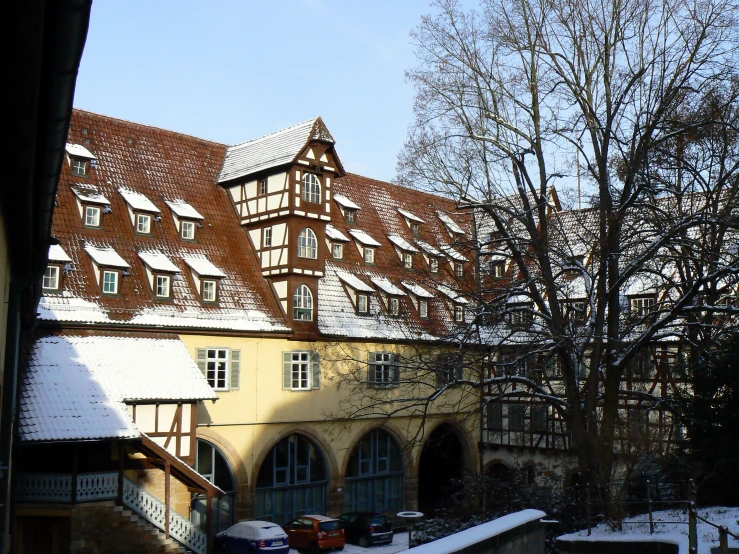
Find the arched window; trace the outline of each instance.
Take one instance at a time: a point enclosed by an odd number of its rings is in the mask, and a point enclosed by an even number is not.
[[[381,429],[375,429],[363,437],[352,453],[346,475],[345,502],[345,511],[395,512],[402,508],[403,461],[399,447],[389,433]]]
[[[313,299],[311,291],[305,284],[301,284],[295,291],[293,304],[294,310],[294,320],[313,321]]]
[[[226,529],[232,525],[234,521],[233,507],[236,488],[232,471],[228,462],[221,452],[214,445],[198,438],[196,455],[195,468],[198,473],[223,490],[226,494],[219,499],[214,497],[212,501],[213,529],[215,533]],[[207,502],[205,495],[197,494],[192,497],[191,512],[191,520],[202,528],[205,529],[205,517]]]
[[[283,524],[298,516],[305,514],[325,514],[325,500],[328,477],[323,457],[317,447],[306,436],[296,433],[283,439],[274,446],[265,459],[258,474],[256,488],[255,518]]]
[[[299,233],[298,240],[298,257],[302,258],[317,259],[317,241],[315,233],[309,228],[305,228]]]
[[[312,173],[304,173],[302,180],[302,199],[308,202],[317,203],[321,203],[321,191],[320,182],[318,176]]]

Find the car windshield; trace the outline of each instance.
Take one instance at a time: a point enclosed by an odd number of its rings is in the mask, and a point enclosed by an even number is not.
[[[387,523],[389,519],[384,516],[378,516],[372,518],[370,525],[383,525]]]
[[[319,531],[327,531],[336,530],[341,528],[340,522],[336,520],[331,521],[325,521],[319,523]]]

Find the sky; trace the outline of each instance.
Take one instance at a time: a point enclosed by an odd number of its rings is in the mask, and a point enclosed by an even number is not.
[[[393,180],[397,158],[412,119],[413,89],[403,74],[416,63],[409,33],[431,9],[428,0],[292,0],[195,2],[187,0],[94,0],[90,26],[76,86],[75,108],[188,134],[229,145],[243,142],[321,115],[337,143],[337,151],[347,171],[383,180]]]

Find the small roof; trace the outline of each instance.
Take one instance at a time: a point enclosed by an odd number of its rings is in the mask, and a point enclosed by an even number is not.
[[[201,276],[208,277],[215,277],[222,278],[226,277],[225,273],[213,264],[204,256],[186,256],[184,259],[185,263],[194,271]]]
[[[464,262],[468,260],[466,257],[448,245],[440,242],[439,247],[446,255],[456,261]]]
[[[334,241],[348,242],[351,240],[340,231],[331,225],[327,223],[325,231],[328,238]]]
[[[156,271],[179,273],[180,270],[168,257],[158,250],[151,250],[153,251],[139,252],[138,254],[142,261],[153,270]]]
[[[384,277],[371,277],[371,281],[379,288],[387,294],[395,296],[405,296],[406,294],[403,290],[394,285],[390,280]]]
[[[84,249],[99,266],[124,268],[128,268],[131,266],[111,247],[97,247],[90,244],[85,244]]]
[[[345,208],[357,210],[361,210],[361,207],[342,194],[336,194],[332,197],[338,204]]]
[[[366,232],[360,229],[351,229],[348,231],[357,241],[366,246],[380,247],[382,245],[374,239]]]
[[[443,253],[431,245],[424,241],[419,239],[414,240],[418,246],[429,255],[440,257],[442,257],[445,255]]]
[[[417,216],[407,211],[400,208],[396,209],[402,216],[411,221],[424,224],[426,222]]]
[[[466,298],[462,297],[459,293],[450,288],[443,285],[438,285],[437,290],[449,298],[454,302],[460,304],[467,304],[470,302]]]
[[[204,217],[193,207],[188,203],[180,199],[174,200],[165,200],[165,202],[171,209],[178,218],[191,219],[204,219]]]
[[[457,234],[465,234],[463,230],[448,214],[441,212],[436,211],[438,216],[450,233]]]
[[[71,187],[73,192],[81,202],[107,205],[111,205],[107,198],[103,196],[95,185],[85,184],[78,184]]]
[[[75,157],[84,158],[93,160],[97,158],[85,147],[81,145],[77,144],[72,144],[66,143],[66,150],[69,155]]]
[[[118,190],[125,200],[133,210],[157,213],[161,212],[145,195],[135,191],[121,187]]]
[[[350,287],[358,291],[374,293],[375,291],[373,288],[366,284],[357,277],[355,275],[339,271],[336,272],[336,273],[340,280]]]
[[[403,251],[412,252],[419,252],[419,250],[399,235],[392,234],[387,236],[388,240]]]
[[[422,287],[410,281],[402,281],[401,284],[406,288],[414,295],[420,298],[434,298],[434,295]]]
[[[72,260],[66,253],[60,245],[50,245],[49,249],[48,260],[67,263],[65,262],[71,262]]]

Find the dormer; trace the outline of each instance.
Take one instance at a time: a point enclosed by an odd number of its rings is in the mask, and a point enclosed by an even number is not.
[[[424,259],[428,265],[430,273],[436,274],[439,273],[440,267],[440,260],[445,257],[444,253],[426,242],[416,238],[416,243],[421,250]]]
[[[120,295],[120,288],[121,277],[128,274],[129,264],[111,247],[98,247],[88,244],[83,247],[92,260],[95,278],[100,288],[100,294],[107,296]]]
[[[447,244],[440,243],[439,248],[446,256],[448,258],[452,275],[458,279],[463,279],[465,275],[465,263],[468,261],[466,257]]]
[[[402,236],[392,234],[387,236],[388,240],[392,243],[396,252],[400,259],[401,263],[406,270],[414,270],[414,255],[419,253],[418,249],[407,241]]]
[[[406,224],[414,236],[420,236],[421,232],[421,225],[427,223],[422,219],[408,211],[398,208],[398,212],[403,218]]]
[[[63,289],[63,277],[66,270],[71,269],[71,259],[66,253],[60,245],[53,245],[49,246],[48,263],[42,281],[42,289],[44,294],[58,292]]]
[[[180,274],[180,269],[165,255],[158,250],[139,252],[139,256],[145,266],[147,276],[153,295],[156,300],[170,300],[173,296],[172,285],[176,274]]]
[[[138,192],[129,189],[119,188],[119,192],[126,202],[131,222],[136,233],[143,235],[150,235],[152,232],[153,221],[162,219],[159,215],[161,212],[146,196]]]
[[[369,234],[362,230],[358,229],[350,229],[349,232],[351,236],[355,239],[355,243],[364,262],[369,265],[375,265],[376,261],[376,249],[382,245],[369,235]]]
[[[326,234],[327,246],[333,260],[341,261],[345,260],[345,245],[350,242],[350,239],[340,231],[328,223],[326,226]]]
[[[464,231],[448,214],[441,212],[436,212],[443,225],[446,230],[449,234],[452,239],[455,240],[465,235]]]
[[[457,324],[463,324],[466,320],[466,307],[469,303],[469,301],[458,293],[452,289],[443,285],[439,285],[437,288],[447,300],[446,302],[453,320]]]
[[[334,200],[337,204],[342,215],[347,223],[352,225],[357,223],[357,216],[361,207],[345,196],[340,194],[334,195]]]
[[[197,229],[202,227],[201,221],[205,219],[197,210],[188,203],[180,199],[175,200],[165,200],[165,203],[170,207],[176,228],[181,239],[187,241],[197,241]]]
[[[100,193],[98,187],[90,184],[78,184],[71,187],[73,192],[76,196],[79,213],[85,227],[92,228],[99,228],[102,226],[103,214],[111,211],[108,199]]]
[[[341,280],[347,294],[355,309],[356,315],[370,315],[370,298],[375,293],[374,289],[352,274],[343,272],[337,272],[337,276]]]
[[[372,277],[371,280],[378,290],[387,314],[391,316],[397,316],[401,315],[401,306],[400,302],[402,297],[407,295],[404,291],[396,286],[388,279],[384,277]]]
[[[90,169],[96,161],[96,157],[85,147],[81,145],[67,143],[65,148],[67,161],[71,168],[72,175],[79,177],[87,177],[90,173]]]
[[[401,284],[408,290],[411,301],[417,311],[419,318],[424,319],[429,319],[431,318],[429,310],[430,301],[434,298],[434,295],[422,287],[410,281],[402,281]]]
[[[197,291],[203,303],[218,303],[221,280],[226,277],[225,273],[213,264],[204,256],[199,256],[194,255],[184,257],[184,261],[191,268],[192,276]]]

